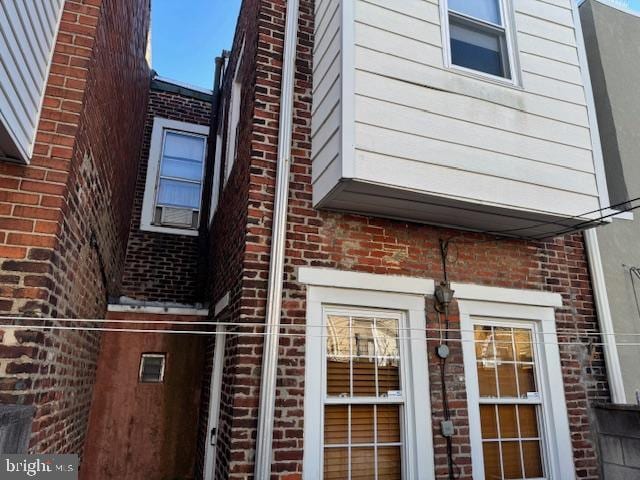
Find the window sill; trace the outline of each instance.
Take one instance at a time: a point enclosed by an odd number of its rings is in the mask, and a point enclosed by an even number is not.
[[[151,232],[169,234],[185,236],[190,236],[195,237],[199,236],[199,231],[197,230],[166,227],[157,226],[143,223],[139,226],[141,231],[147,231]]]

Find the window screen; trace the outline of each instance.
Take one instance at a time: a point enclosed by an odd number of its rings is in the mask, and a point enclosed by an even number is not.
[[[354,317],[350,316],[328,316],[327,321],[328,335],[326,357],[326,391],[324,429],[324,478],[328,480],[335,479],[368,479],[393,480],[402,478],[402,451],[403,445],[401,432],[404,400],[400,370],[399,319]]]
[[[164,379],[165,362],[166,356],[165,354],[143,354],[141,360],[139,379],[141,383],[162,383]]]
[[[503,17],[500,0],[480,0],[471,2],[467,0],[449,0],[449,26],[451,57],[452,64],[500,77],[511,78],[505,23]]]

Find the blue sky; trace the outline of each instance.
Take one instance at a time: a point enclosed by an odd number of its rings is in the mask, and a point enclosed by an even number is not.
[[[152,65],[159,75],[205,88],[211,88],[213,83],[214,59],[221,53],[222,49],[230,49],[233,37],[241,0],[152,0]]]

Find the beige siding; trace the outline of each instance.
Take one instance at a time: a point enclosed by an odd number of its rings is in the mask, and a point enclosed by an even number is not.
[[[2,134],[0,141],[0,155],[17,157],[27,161],[31,153],[49,66],[63,4],[63,0],[21,0],[0,2],[0,118]]]
[[[324,175],[338,167],[341,148],[341,110],[340,106],[342,91],[341,76],[342,52],[342,10],[339,2],[335,0],[320,0],[315,3],[316,15],[316,22],[313,72],[314,76],[312,125],[313,163],[313,179],[316,184]]]
[[[444,67],[439,7],[432,1],[355,0],[355,154],[354,177],[368,182],[513,208],[563,214],[575,214],[599,207],[586,97],[580,67],[572,11],[568,1],[515,0],[516,42],[522,82],[521,88],[470,77]]]

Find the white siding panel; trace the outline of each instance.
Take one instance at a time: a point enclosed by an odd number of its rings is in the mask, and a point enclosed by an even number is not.
[[[553,163],[556,158],[562,157],[573,165],[585,165],[585,156],[591,156],[590,151],[521,135],[429,113],[416,109],[387,103],[360,96],[356,100],[356,117],[360,122],[389,129],[401,128],[404,132],[458,144],[548,163]]]
[[[551,23],[544,20],[521,13],[516,13],[516,27],[518,31],[526,33],[567,45],[572,46],[576,45],[575,31],[573,27]]]
[[[2,122],[1,128],[0,154],[28,161],[31,155],[50,61],[60,18],[64,3],[57,0],[44,2],[40,0],[15,0],[0,3],[0,114]]]
[[[582,85],[582,73],[578,66],[556,61],[550,59],[529,54],[524,52],[520,54],[520,59],[523,71],[553,78],[578,85]]]
[[[341,87],[342,77],[341,73],[342,51],[342,10],[339,2],[332,0],[321,0],[316,2],[317,21],[315,33],[314,58],[313,106],[312,115],[312,153],[314,182],[334,161],[339,167],[340,163],[341,129]]]
[[[362,0],[358,3],[368,3],[377,5],[390,11],[399,13],[405,16],[429,22],[435,25],[440,25],[440,15],[437,3],[430,2],[423,0],[404,0],[400,1],[396,0]]]

